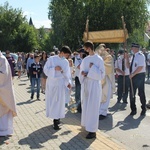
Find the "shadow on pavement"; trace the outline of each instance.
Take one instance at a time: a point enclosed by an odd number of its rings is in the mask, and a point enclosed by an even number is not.
[[[19,86],[26,85],[26,83],[21,83],[19,84],[17,85]]]
[[[17,105],[19,105],[30,104],[36,101],[40,101],[38,99],[34,100],[30,99],[24,102],[17,103]]]
[[[29,81],[29,79],[22,80],[22,79],[19,81],[26,82],[24,81]]]
[[[53,135],[58,131],[54,130],[53,129],[53,125],[49,125],[51,126],[47,126],[35,131],[32,133],[28,135],[29,136],[25,138],[20,140],[18,143],[21,145],[29,145],[30,147],[30,149],[36,149],[44,147],[45,146],[41,145],[49,140],[57,139],[58,137],[58,135]]]
[[[113,114],[118,111],[122,111],[126,110],[126,108],[127,104],[123,103],[117,103],[113,106],[108,108],[108,110],[111,112],[115,112]]]
[[[133,118],[133,116],[129,115],[122,121],[118,121],[118,122],[114,127],[114,128],[118,127],[122,130],[128,130],[138,128],[138,127],[143,119],[146,117],[144,116],[140,116],[136,119]]]
[[[90,146],[96,139],[92,139],[88,140],[90,139],[86,140],[88,139],[83,139],[85,136],[84,132],[79,132],[79,133],[67,142],[61,142],[63,143],[59,146],[61,150],[74,149],[84,149],[84,150],[89,148]]]
[[[113,126],[113,118],[112,114],[108,114],[106,118],[104,120],[100,120],[99,123],[99,129],[105,131],[103,132],[107,131],[112,130]]]

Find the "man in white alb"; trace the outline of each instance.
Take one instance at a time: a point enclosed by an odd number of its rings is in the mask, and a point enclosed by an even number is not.
[[[71,76],[69,64],[68,60],[67,60],[71,54],[71,51],[69,47],[67,46],[63,46],[58,55],[56,55],[49,57],[44,67],[44,72],[47,77],[46,86],[46,115],[48,118],[52,118],[54,123],[54,128],[55,130],[59,130],[60,128],[59,129],[60,118],[64,118],[65,116],[65,106],[67,91],[71,89]]]
[[[88,41],[84,44],[84,47],[85,51],[89,53],[89,55],[83,59],[81,64],[80,67],[80,71],[79,78],[81,85],[81,104],[82,108],[81,125],[85,127],[85,130],[89,132],[87,136],[85,137],[88,139],[96,138],[96,131],[98,130],[99,116],[99,112],[101,100],[102,91],[101,82],[105,75],[104,63],[101,57],[98,55],[94,53],[94,46],[92,42]]]

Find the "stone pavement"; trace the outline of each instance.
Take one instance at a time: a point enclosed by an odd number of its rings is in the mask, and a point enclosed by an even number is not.
[[[97,138],[93,140],[87,140],[85,137],[87,133],[80,125],[80,113],[72,113],[66,108],[66,118],[62,119],[62,125],[61,130],[57,131],[53,130],[53,123],[51,119],[45,117],[45,107],[44,94],[41,94],[41,100],[36,100],[35,97],[32,101],[30,98],[30,90],[29,81],[26,76],[22,76],[21,79],[14,78],[14,87],[15,91],[17,108],[18,112],[18,116],[14,118],[14,135],[7,137],[0,137],[0,150],[17,150],[21,149],[28,150],[32,149],[51,150],[86,150],[84,149],[91,150],[128,150],[128,148],[122,144],[100,131],[97,132]]]

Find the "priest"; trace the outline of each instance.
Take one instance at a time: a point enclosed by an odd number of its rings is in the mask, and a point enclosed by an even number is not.
[[[10,66],[5,56],[0,52],[0,136],[5,136],[13,134],[13,117],[17,116],[15,101],[14,93],[13,88],[12,82],[12,78]]]

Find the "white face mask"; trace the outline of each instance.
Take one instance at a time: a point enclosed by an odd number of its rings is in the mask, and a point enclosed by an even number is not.
[[[122,59],[124,58],[124,55],[121,55],[119,56],[121,60]]]
[[[131,50],[131,54],[134,54],[133,50]]]

